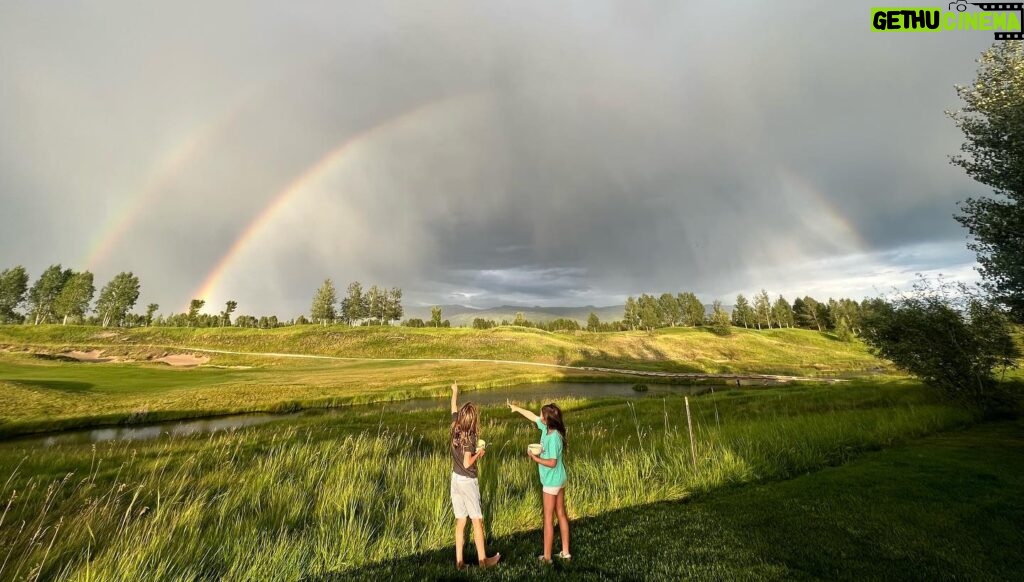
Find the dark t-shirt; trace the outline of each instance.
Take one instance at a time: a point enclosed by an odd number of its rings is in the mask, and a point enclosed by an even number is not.
[[[453,472],[464,477],[477,478],[477,466],[474,464],[468,468],[463,466],[464,452],[475,453],[475,448],[477,439],[477,435],[470,434],[469,443],[464,447],[459,446],[453,441],[450,446],[453,464]],[[457,419],[457,413],[452,413],[452,423]]]

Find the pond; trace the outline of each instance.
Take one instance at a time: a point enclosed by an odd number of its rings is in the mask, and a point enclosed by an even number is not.
[[[164,436],[179,437],[237,429],[314,415],[323,417],[363,410],[383,410],[389,412],[413,412],[427,410],[444,410],[449,404],[449,398],[425,398],[358,405],[329,409],[311,409],[293,413],[276,414],[268,413],[252,413],[125,426],[113,426],[73,430],[14,438],[6,441],[20,447],[49,447],[57,445],[89,444],[110,441],[134,441],[155,439]],[[655,395],[674,394],[699,394],[709,390],[709,386],[649,384],[646,392],[635,391],[632,383],[543,383],[473,391],[462,391],[459,402],[473,401],[482,406],[502,405],[508,400],[519,402],[547,402],[579,398],[597,399],[608,398],[636,398]]]

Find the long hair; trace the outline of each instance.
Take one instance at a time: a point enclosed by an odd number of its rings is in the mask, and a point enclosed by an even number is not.
[[[567,449],[567,440],[566,429],[561,409],[555,403],[550,403],[543,406],[541,410],[542,421],[549,429],[553,429],[560,433],[563,444],[563,449]]]
[[[476,439],[479,433],[479,415],[478,408],[473,402],[466,402],[459,410],[455,419],[451,425],[451,439],[453,447],[462,448],[476,445]]]

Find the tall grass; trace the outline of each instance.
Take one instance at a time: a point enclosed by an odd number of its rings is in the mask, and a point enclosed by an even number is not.
[[[348,431],[328,424],[242,431],[203,438],[171,439],[149,444],[114,443],[89,449],[73,447],[33,453],[29,458],[5,461],[10,473],[0,487],[0,578],[82,580],[172,579],[291,579],[328,572],[342,572],[366,564],[451,545],[452,521],[448,498],[450,463],[443,420],[427,430],[386,428],[404,425],[402,417],[392,417],[378,427]],[[966,412],[915,399],[893,402],[873,400],[868,392],[851,401],[833,388],[834,399],[810,412],[789,407],[800,398],[770,398],[751,403],[723,395],[696,405],[698,464],[692,465],[684,419],[680,424],[680,399],[645,399],[635,404],[596,405],[584,400],[566,403],[570,420],[567,501],[571,517],[591,516],[610,510],[675,499],[752,481],[781,478],[843,461],[859,452],[970,421]],[[489,534],[494,538],[540,526],[540,495],[535,466],[522,454],[527,443],[536,441],[536,430],[525,423],[496,421],[496,411],[488,411],[484,430],[490,449],[481,466],[481,488]],[[713,421],[712,401],[721,412],[720,424]]]

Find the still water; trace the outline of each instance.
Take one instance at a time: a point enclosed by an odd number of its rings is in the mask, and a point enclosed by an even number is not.
[[[86,444],[110,441],[134,441],[155,439],[164,436],[179,437],[224,431],[315,415],[322,417],[359,411],[413,412],[427,410],[444,410],[449,404],[449,398],[421,398],[409,400],[359,405],[323,410],[317,409],[284,414],[253,413],[207,418],[191,419],[159,423],[74,430],[35,436],[18,437],[9,441],[19,447],[45,447],[68,444]],[[504,404],[507,399],[522,403],[556,402],[567,399],[635,398],[654,395],[703,393],[709,390],[707,386],[649,384],[647,393],[634,391],[631,383],[544,383],[474,391],[462,391],[459,402],[473,401],[483,406]]]

